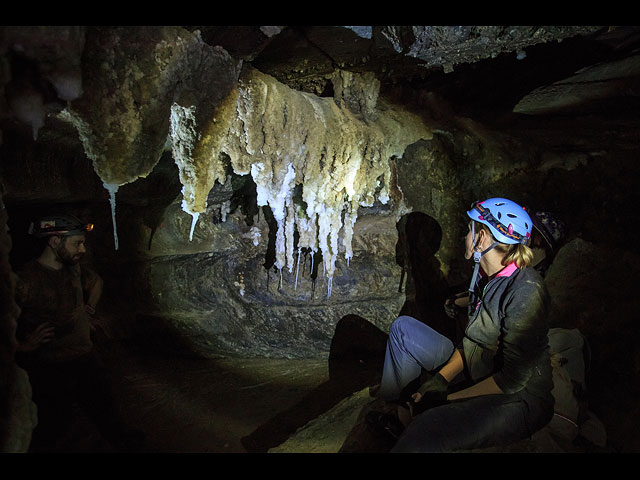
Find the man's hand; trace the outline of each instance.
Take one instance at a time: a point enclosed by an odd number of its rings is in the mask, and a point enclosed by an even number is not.
[[[37,327],[34,331],[26,335],[24,340],[18,343],[18,350],[27,352],[35,350],[44,344],[49,342],[55,338],[55,327],[49,323],[43,323]]]

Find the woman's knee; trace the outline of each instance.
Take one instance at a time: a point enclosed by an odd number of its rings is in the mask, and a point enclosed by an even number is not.
[[[413,317],[405,315],[403,315],[396,318],[393,322],[390,328],[390,334],[398,335],[399,334],[405,333],[412,328],[415,328],[416,323],[422,323]]]

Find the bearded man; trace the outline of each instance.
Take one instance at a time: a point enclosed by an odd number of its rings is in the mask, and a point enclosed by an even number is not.
[[[18,342],[16,361],[28,372],[33,393],[32,398],[38,409],[38,425],[33,433],[31,451],[65,451],[62,444],[71,431],[75,407],[79,405],[94,422],[108,443],[118,450],[123,442],[129,441],[128,434],[116,412],[108,373],[94,349],[91,337],[93,315],[102,293],[103,282],[99,275],[79,262],[86,251],[85,234],[93,229],[93,225],[83,223],[76,217],[58,214],[44,217],[31,224],[29,232],[44,243],[40,256],[29,261],[18,274],[19,279],[16,286],[16,301],[22,310],[16,334]]]

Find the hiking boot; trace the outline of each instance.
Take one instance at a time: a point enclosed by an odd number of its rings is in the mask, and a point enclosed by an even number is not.
[[[369,394],[370,396],[376,398],[380,390],[381,386],[381,384],[375,384],[377,385],[370,386],[369,389]]]
[[[396,416],[392,414],[385,413],[374,411],[369,411],[365,418],[367,423],[372,429],[376,433],[393,441],[397,441],[405,428],[404,426]]]

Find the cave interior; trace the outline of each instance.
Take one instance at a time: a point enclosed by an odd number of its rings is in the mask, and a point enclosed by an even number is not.
[[[510,197],[533,211],[551,211],[565,223],[564,235],[545,278],[552,300],[550,327],[579,329],[590,344],[587,378],[590,409],[607,431],[598,451],[639,452],[640,368],[635,280],[640,268],[634,233],[638,222],[637,150],[640,146],[640,26],[533,27],[245,26],[5,26],[0,29],[0,191],[2,206],[2,310],[4,393],[15,383],[13,275],[38,252],[27,226],[43,212],[64,211],[93,224],[85,259],[105,280],[94,343],[110,370],[124,417],[146,434],[145,452],[243,452],[340,450],[349,432],[353,451],[376,449],[355,439],[355,417],[345,421],[334,409],[360,394],[357,412],[368,401],[363,391],[378,381],[389,324],[401,313],[413,315],[454,340],[461,327],[448,322],[441,309],[445,297],[468,282],[473,266],[462,258],[466,208],[476,199]],[[77,431],[57,444],[58,451],[102,451],[106,448],[79,412]],[[6,450],[27,451],[32,426],[14,405],[19,428],[9,429]],[[555,442],[552,451],[589,451],[596,447]]]

